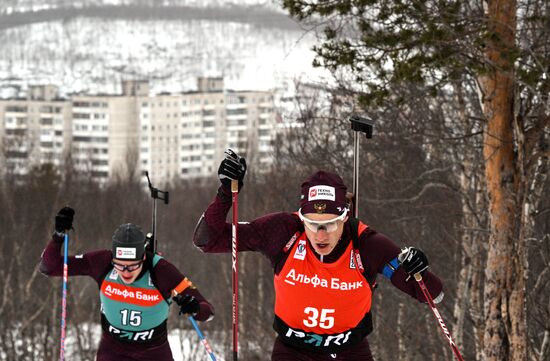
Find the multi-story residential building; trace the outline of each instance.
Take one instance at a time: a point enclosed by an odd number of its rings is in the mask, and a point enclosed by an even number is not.
[[[96,181],[105,182],[116,177],[125,177],[148,171],[156,183],[175,179],[211,176],[215,171],[225,149],[229,147],[261,165],[257,169],[266,169],[271,160],[272,147],[276,129],[272,93],[260,91],[233,91],[224,89],[223,78],[199,78],[197,91],[175,94],[150,95],[147,81],[123,81],[121,95],[75,95],[68,101],[62,118],[66,131],[62,133],[67,137],[62,148],[71,152],[73,163],[78,170],[88,172]],[[15,99],[0,101],[7,106],[0,108],[0,127],[7,125],[7,118],[3,116],[2,109],[21,106]],[[21,159],[32,155],[22,152]],[[7,140],[8,133],[0,128]],[[23,161],[16,166],[24,168]],[[7,154],[6,161],[10,158],[11,154]]]
[[[122,84],[123,91],[122,95],[80,95],[72,97],[72,156],[74,165],[77,170],[90,173],[93,179],[100,182],[104,182],[115,177],[125,178],[130,175],[135,176],[139,171],[138,161],[139,157],[139,120],[137,114],[137,106],[139,97],[147,94],[149,90],[147,82],[133,81],[127,81]]]
[[[140,156],[142,169],[163,179],[201,177],[212,175],[223,155],[223,151],[229,147],[261,164],[263,169],[271,162],[272,142],[275,136],[273,97],[270,92],[250,91],[224,91],[222,78],[198,78],[198,91],[179,94],[170,94],[141,98],[139,114],[141,123]]]
[[[16,175],[25,175],[32,167],[41,164],[48,163],[58,166],[63,165],[71,146],[71,104],[69,100],[58,98],[57,87],[50,85],[30,86],[27,98],[21,99],[0,100],[0,146],[1,152],[0,156],[2,169]]]

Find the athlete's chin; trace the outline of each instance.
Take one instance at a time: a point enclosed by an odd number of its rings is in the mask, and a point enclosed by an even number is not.
[[[314,250],[320,255],[326,256],[327,255],[331,253],[334,248],[335,247],[333,247],[329,245],[314,245]]]

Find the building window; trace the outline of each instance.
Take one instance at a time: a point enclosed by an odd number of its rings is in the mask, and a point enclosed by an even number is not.
[[[73,118],[76,119],[90,119],[90,114],[88,113],[73,113]]]
[[[5,111],[8,112],[15,112],[26,113],[28,109],[26,106],[7,106]]]
[[[73,102],[73,107],[79,107],[86,108],[90,107],[90,103],[89,102],[75,101],[77,102]]]
[[[237,109],[228,109],[227,108],[226,113],[229,117],[229,115],[244,115],[248,114],[248,110],[245,108],[241,108]]]

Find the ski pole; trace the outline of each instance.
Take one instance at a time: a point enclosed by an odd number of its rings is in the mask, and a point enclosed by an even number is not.
[[[193,316],[190,315],[188,318],[192,324],[200,339],[202,344],[203,344],[212,361],[216,361],[216,359],[212,350],[208,342],[202,333],[198,325]]]
[[[63,276],[62,299],[61,322],[61,330],[60,353],[60,361],[65,361],[65,347],[66,325],[66,318],[67,296],[68,270],[68,246],[69,238],[68,233],[65,233],[64,238],[64,253]]]
[[[421,273],[415,273],[414,277],[423,293],[429,305],[437,319],[445,337],[446,337],[455,356],[458,361],[464,361],[464,360],[458,348],[454,342],[451,335],[435,305],[434,301],[429,292],[423,281]]]
[[[232,204],[232,277],[232,311],[233,341],[233,360],[238,361],[238,257],[237,252],[238,240],[237,235],[238,213],[238,180],[231,180]]]

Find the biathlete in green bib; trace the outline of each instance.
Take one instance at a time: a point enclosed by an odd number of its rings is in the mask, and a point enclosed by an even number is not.
[[[180,308],[180,314],[190,314],[200,321],[210,320],[214,314],[213,307],[178,269],[164,258],[146,251],[146,236],[136,224],[127,223],[119,226],[115,231],[112,238],[112,249],[92,251],[81,255],[68,256],[68,270],[69,276],[87,275],[93,278],[98,284],[100,291],[102,335],[97,354],[97,361],[133,360],[140,361],[173,361],[167,335],[167,320],[171,303],[176,302]],[[40,270],[43,274],[50,276],[63,276],[63,260],[61,249],[64,239],[64,233],[71,229],[75,210],[65,206],[55,217],[55,230],[42,255]]]

